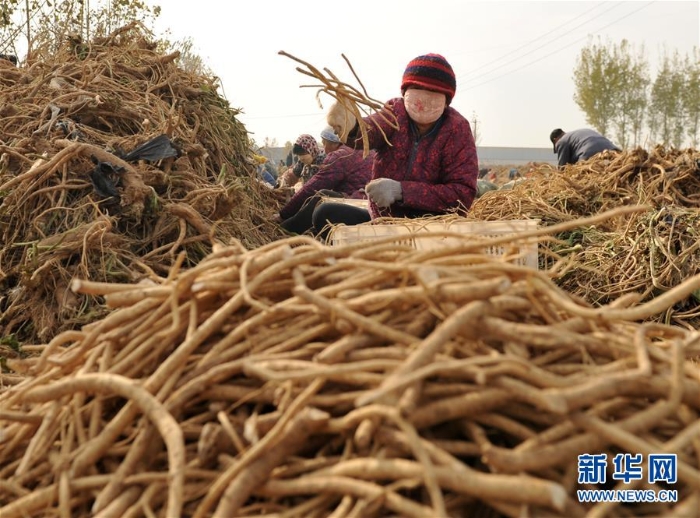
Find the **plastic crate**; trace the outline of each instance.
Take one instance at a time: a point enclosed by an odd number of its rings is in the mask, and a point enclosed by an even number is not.
[[[540,220],[474,221],[464,221],[456,220],[437,221],[433,220],[425,221],[408,219],[399,222],[356,225],[352,226],[338,225],[333,228],[330,235],[330,241],[333,246],[338,246],[396,236],[397,243],[408,244],[419,250],[428,250],[464,244],[463,238],[443,234],[447,232],[452,234],[469,235],[490,238],[513,236],[537,229]],[[516,264],[538,269],[538,242],[535,238],[492,245],[486,244],[479,250],[488,255],[503,257]]]

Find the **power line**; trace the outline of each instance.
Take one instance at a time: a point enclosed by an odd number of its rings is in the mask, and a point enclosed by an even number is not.
[[[318,116],[318,113],[308,113],[306,114],[294,114],[280,115],[258,116],[245,116],[249,119],[256,119],[254,120],[263,119],[282,118],[305,117]]]
[[[560,52],[586,39],[589,35],[586,35],[574,41],[567,45],[560,47],[556,50],[537,59],[529,62],[522,66],[490,79],[484,81],[475,85],[464,87],[463,90],[470,90],[491,82],[506,76],[523,69],[544,59]],[[656,2],[653,0],[631,12],[596,30],[593,34],[597,33],[638,12]]]
[[[557,26],[551,30],[527,42],[514,50],[502,55],[495,59],[474,69],[468,71],[458,77],[458,79],[465,76],[469,76],[482,69],[490,66],[497,62],[509,57],[515,52],[517,52],[545,37],[553,33],[583,16],[584,16],[604,4],[602,2],[597,4],[583,13]]]
[[[554,51],[511,71],[505,73],[472,86],[460,87],[467,90],[478,87],[505,76],[509,75],[559,52],[571,46],[588,37],[588,34],[563,47],[559,47]],[[605,3],[600,3],[592,8],[545,33],[524,44],[515,51],[516,52],[541,39],[549,35],[603,5]],[[261,116],[245,116],[250,120],[295,118],[298,117],[309,117],[319,115],[307,113],[308,114],[296,114]],[[596,15],[570,29],[572,31],[594,20],[616,8],[624,2],[617,2],[615,5]],[[598,29],[596,33],[634,14],[654,2],[653,0],[636,10],[629,13]],[[503,64],[492,70],[476,76],[473,80],[483,77],[523,57],[524,56],[520,56]],[[533,52],[542,48],[552,42],[551,40],[528,52]],[[509,53],[496,59],[496,61],[513,54]],[[483,66],[473,70],[475,71],[485,67]]]
[[[519,56],[496,67],[489,71],[467,79],[467,82],[474,82],[504,67],[509,64],[513,63],[520,60],[526,56]],[[570,32],[575,30],[589,23],[616,8],[624,2],[618,2],[618,3],[593,17],[585,21],[580,23],[571,29]],[[552,43],[558,41],[558,38],[548,41],[537,47],[527,52],[532,53],[543,48]],[[550,32],[556,31],[558,28]]]

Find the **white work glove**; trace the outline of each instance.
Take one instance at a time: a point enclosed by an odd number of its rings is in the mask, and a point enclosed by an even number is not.
[[[400,182],[386,178],[379,178],[368,183],[365,188],[365,191],[369,199],[375,203],[379,207],[385,208],[402,199],[402,188]]]
[[[339,102],[335,102],[330,108],[327,114],[326,118],[328,125],[330,125],[343,143],[347,143],[347,139],[349,134],[357,123],[357,119],[347,107]]]

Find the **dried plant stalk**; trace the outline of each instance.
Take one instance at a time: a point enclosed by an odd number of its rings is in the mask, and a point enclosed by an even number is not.
[[[302,88],[317,88],[316,96],[321,108],[320,93],[324,92],[329,95],[348,110],[356,118],[363,141],[363,156],[367,157],[370,151],[367,137],[368,133],[367,124],[364,120],[364,116],[376,113],[394,129],[398,129],[398,122],[394,114],[380,102],[370,97],[365,87],[357,75],[348,58],[343,53],[342,56],[360,86],[361,91],[349,84],[342,81],[332,72],[327,68],[323,69],[326,75],[313,65],[284,51],[278,53],[302,64],[306,69],[297,66],[296,70],[303,74],[318,80],[322,84],[310,85],[301,85]],[[387,145],[391,144],[382,128],[378,124],[374,126],[382,133]]]

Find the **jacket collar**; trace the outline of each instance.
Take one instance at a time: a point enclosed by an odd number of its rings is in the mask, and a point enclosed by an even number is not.
[[[423,138],[431,136],[438,132],[440,128],[443,124],[447,116],[447,107],[444,112],[436,122],[429,132],[422,136],[419,135],[418,129],[414,121],[408,116],[409,125],[411,133],[415,140],[419,140]]]

